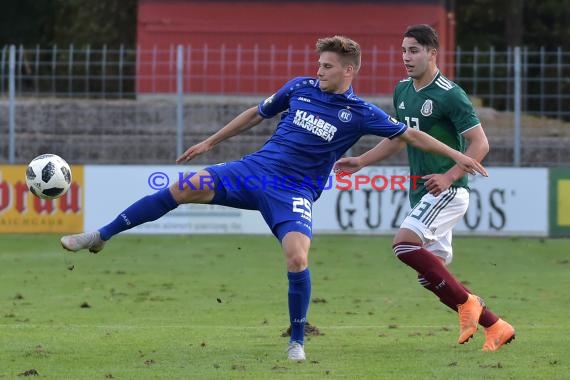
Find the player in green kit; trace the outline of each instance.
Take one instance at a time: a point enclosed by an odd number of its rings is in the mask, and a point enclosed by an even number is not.
[[[437,295],[441,302],[458,312],[460,325],[459,344],[466,343],[475,333],[479,324],[485,328],[486,341],[483,346],[483,351],[495,351],[515,338],[515,330],[511,325],[486,308],[482,300],[458,281],[446,267],[452,260],[452,229],[461,219],[467,210],[469,201],[467,174],[451,160],[445,157],[421,151],[411,146],[407,146],[410,176],[421,176],[416,186],[410,186],[410,200],[412,209],[403,222],[394,239],[393,249],[398,259],[417,271],[419,284]],[[397,118],[411,128],[423,131],[451,147],[479,161],[488,153],[489,148],[486,136],[472,105],[463,89],[443,75],[437,67],[436,58],[439,46],[438,37],[434,29],[427,25],[415,25],[408,28],[404,34],[402,49],[403,62],[409,77],[399,82],[395,90],[393,98]],[[385,139],[372,149],[357,157],[347,157],[338,160],[333,169],[337,172],[353,173],[364,167],[378,162],[401,150],[406,144],[397,140]]]

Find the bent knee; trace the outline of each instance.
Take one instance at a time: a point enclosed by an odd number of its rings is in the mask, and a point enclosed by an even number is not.
[[[295,256],[288,257],[287,260],[287,267],[288,271],[294,272],[298,272],[303,270],[307,268],[308,266],[308,257],[305,255],[293,255]]]
[[[418,234],[417,232],[411,229],[405,228],[400,228],[396,234],[393,240],[394,245],[399,243],[406,242],[422,245],[423,243],[422,239]]]
[[[211,202],[215,195],[213,177],[206,171],[203,170],[196,173],[188,175],[187,174],[169,188],[174,198],[179,204],[188,203],[207,203]]]

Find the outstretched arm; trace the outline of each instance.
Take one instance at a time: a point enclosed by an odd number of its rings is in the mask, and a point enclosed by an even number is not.
[[[257,110],[257,105],[246,110],[232,120],[221,129],[203,141],[187,149],[181,156],[177,158],[176,163],[180,163],[189,161],[198,155],[202,154],[210,150],[219,143],[231,137],[239,134],[259,124],[263,119],[259,114]]]
[[[345,157],[338,160],[332,169],[336,172],[354,173],[365,167],[383,160],[395,154],[405,147],[405,141],[398,139],[384,139],[371,149],[359,156],[355,157]]]
[[[427,152],[446,156],[452,159],[456,162],[458,169],[471,174],[476,174],[476,172],[488,177],[488,174],[484,167],[476,159],[469,157],[439,141],[425,133],[411,128],[409,128],[401,135],[397,138],[403,140],[407,143]]]
[[[463,134],[468,143],[468,147],[466,150],[465,155],[471,157],[480,163],[489,151],[489,146],[487,138],[481,125],[479,125],[469,130]],[[450,187],[452,183],[462,177],[466,173],[456,164],[445,173],[439,174],[430,174],[423,177],[428,180],[425,183],[426,187],[430,193],[436,196]]]

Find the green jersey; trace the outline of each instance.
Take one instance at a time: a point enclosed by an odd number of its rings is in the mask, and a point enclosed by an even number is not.
[[[393,98],[397,118],[408,126],[422,131],[451,147],[461,152],[465,151],[465,140],[462,134],[480,123],[473,106],[463,89],[438,72],[433,81],[425,87],[415,90],[411,77],[400,81],[396,87]],[[440,174],[445,172],[455,165],[454,161],[447,157],[429,153],[408,145],[407,149],[410,169],[410,175],[423,176],[429,174]],[[412,207],[428,192],[422,179],[418,179],[416,189],[410,187],[410,199]],[[467,187],[467,177],[463,176],[451,185],[458,187]]]

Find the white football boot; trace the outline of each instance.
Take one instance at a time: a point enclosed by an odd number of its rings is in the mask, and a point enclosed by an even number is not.
[[[297,342],[290,342],[287,351],[289,360],[298,361],[302,361],[306,360],[306,356],[305,354],[303,345]]]
[[[67,250],[72,252],[76,252],[83,249],[88,249],[92,253],[97,253],[103,249],[106,242],[101,239],[99,231],[94,231],[92,232],[86,232],[78,234],[63,236],[60,240],[62,247]]]

